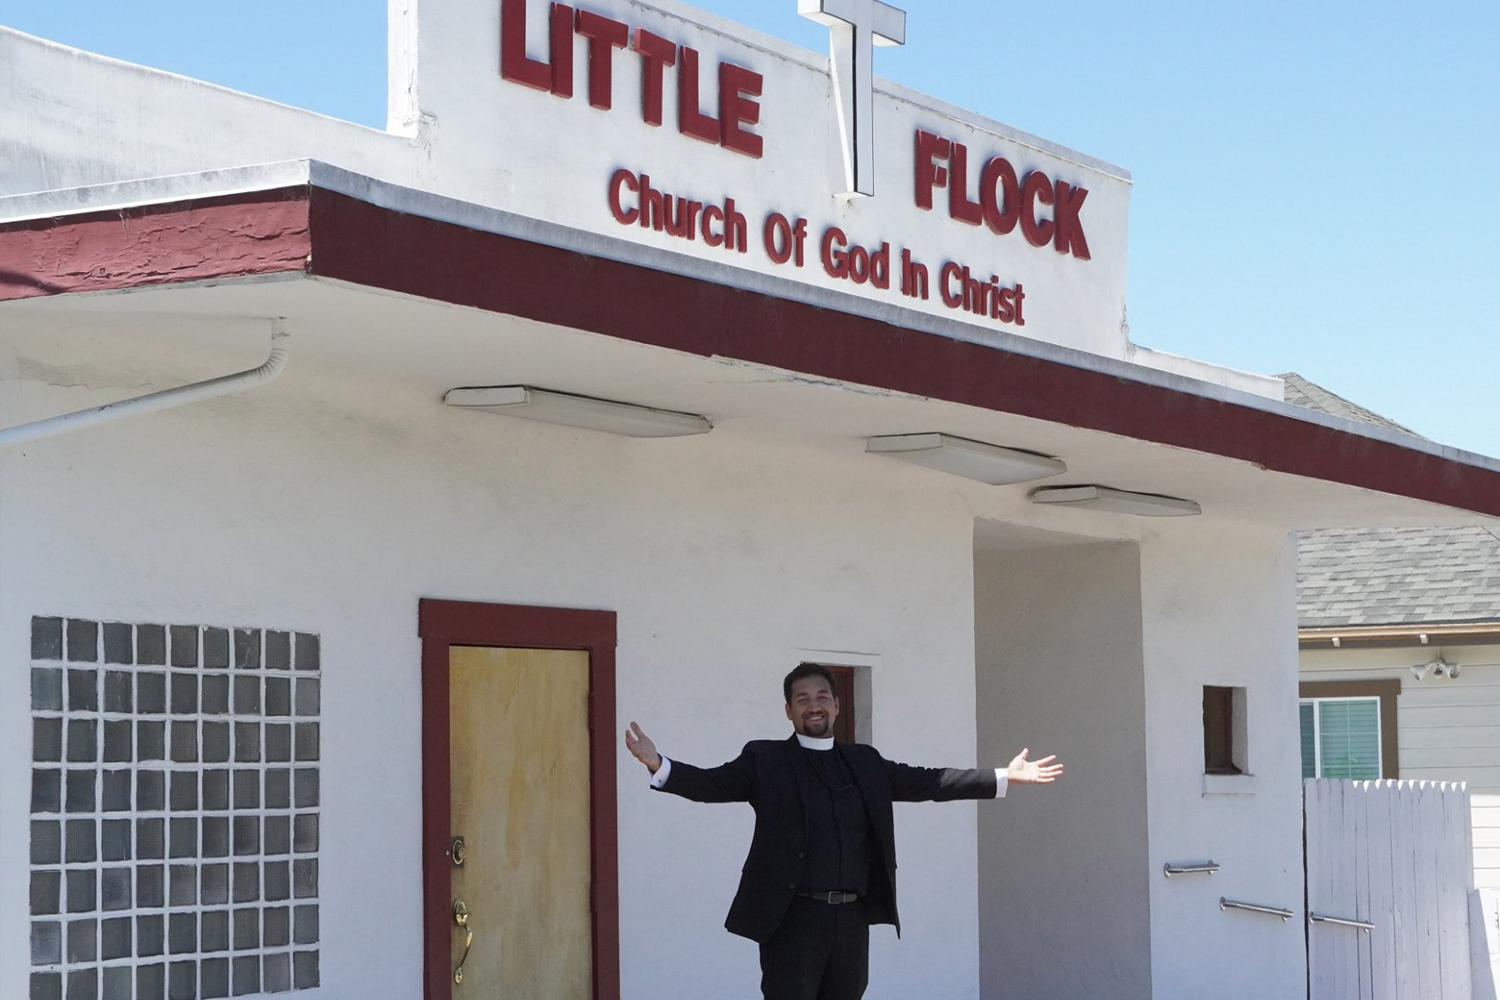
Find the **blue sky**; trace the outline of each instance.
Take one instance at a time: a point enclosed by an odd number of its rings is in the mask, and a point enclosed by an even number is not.
[[[1258,372],[1294,371],[1445,444],[1500,457],[1500,183],[1500,4],[1490,0],[1322,0],[1192,3],[1181,0],[1078,0],[1022,5],[995,0],[908,0],[907,46],[877,51],[878,74],[1130,169],[1132,173],[1130,304],[1131,337],[1142,345]],[[380,127],[385,109],[385,3],[381,0],[110,0],[0,0],[0,24],[115,57],[179,72],[332,115]],[[810,48],[826,50],[826,30],[796,15],[796,0],[700,0],[697,5]]]

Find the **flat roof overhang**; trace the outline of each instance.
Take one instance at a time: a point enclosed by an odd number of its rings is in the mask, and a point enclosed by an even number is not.
[[[1500,462],[1186,377],[957,323],[647,247],[571,230],[354,175],[316,162],[298,162],[0,199],[0,315],[43,323],[78,314],[190,325],[195,319],[282,315],[310,326],[344,327],[343,357],[380,356],[433,392],[457,385],[529,381],[559,390],[626,398],[611,388],[628,381],[637,402],[709,414],[722,429],[739,418],[807,437],[839,437],[862,448],[865,435],[938,431],[1059,455],[1071,469],[1045,485],[1090,482],[1196,499],[1208,513],[1281,526],[1477,523],[1500,515]],[[490,337],[514,337],[514,349],[488,365],[462,354]],[[450,329],[457,338],[450,350],[439,343]],[[771,381],[782,391],[755,393]]]

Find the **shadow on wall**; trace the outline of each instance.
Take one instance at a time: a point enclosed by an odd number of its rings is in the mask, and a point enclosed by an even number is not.
[[[0,300],[11,298],[20,298],[59,293],[66,290],[63,286],[42,281],[31,274],[0,267]],[[8,293],[5,289],[12,289]]]

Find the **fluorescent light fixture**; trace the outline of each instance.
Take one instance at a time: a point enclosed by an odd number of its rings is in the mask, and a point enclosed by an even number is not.
[[[1160,495],[1127,491],[1096,485],[1043,487],[1031,491],[1030,497],[1033,502],[1145,516],[1188,516],[1202,513],[1200,505],[1194,501]]]
[[[1063,473],[1067,467],[1062,461],[1045,455],[993,445],[940,433],[920,433],[872,437],[867,440],[866,453],[882,455],[993,485],[1009,484],[1035,480]]]
[[[633,437],[670,437],[702,434],[712,430],[712,423],[702,416],[517,385],[455,388],[445,393],[444,402],[449,405]]]

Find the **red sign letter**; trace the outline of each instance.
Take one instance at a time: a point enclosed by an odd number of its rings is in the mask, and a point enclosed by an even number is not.
[[[641,57],[643,70],[642,109],[643,120],[649,125],[660,126],[663,121],[663,79],[665,67],[675,65],[676,57],[676,44],[639,27],[635,34],[635,48]]]
[[[625,47],[628,43],[628,28],[626,24],[580,8],[576,15],[576,32],[588,39],[589,79],[589,103],[597,109],[610,110],[612,106],[612,79],[613,49]]]
[[[950,144],[948,140],[919,129],[916,133],[915,172],[915,201],[918,208],[931,211],[933,204],[933,188],[947,184],[948,171],[944,168],[936,165],[936,159],[947,159],[950,152]]]
[[[572,98],[574,90],[574,12],[572,8],[560,3],[553,3],[550,10],[551,80],[551,92],[559,97]]]
[[[628,188],[631,192],[639,192],[639,186],[635,177],[629,170],[621,169],[615,172],[610,180],[608,197],[611,213],[617,222],[626,225],[634,224],[640,217],[638,208],[625,209],[621,195],[622,189]]]
[[[538,89],[551,89],[553,80],[550,63],[532,59],[526,55],[526,0],[502,0],[501,11],[501,72],[502,78]]]
[[[983,221],[984,213],[979,203],[969,201],[967,197],[967,149],[963,144],[951,142],[949,180],[949,204],[950,216],[954,219],[972,226],[977,226]]]
[[[987,162],[981,174],[980,193],[986,224],[996,234],[1008,234],[1013,230],[1019,218],[1020,206],[1020,187],[1014,167],[1004,157],[994,157]]]
[[[680,133],[709,143],[718,144],[721,136],[718,119],[702,114],[700,107],[699,68],[699,53],[691,47],[682,46],[679,53],[678,66],[678,125]]]
[[[762,96],[763,90],[763,78],[761,74],[728,62],[721,62],[719,70],[719,96],[721,140],[724,147],[757,159],[763,155],[763,137],[740,127],[759,123],[760,103],[747,98]]]
[[[1064,253],[1070,250],[1075,257],[1086,260],[1091,259],[1089,250],[1079,216],[1080,209],[1088,194],[1087,189],[1072,186],[1059,180],[1056,185],[1055,230],[1054,245],[1057,252]]]
[[[1052,184],[1048,177],[1040,171],[1033,171],[1027,175],[1022,184],[1022,200],[1023,204],[1020,221],[1023,232],[1028,242],[1033,246],[1042,247],[1051,241],[1054,231],[1054,223],[1050,220],[1036,218],[1036,201],[1049,206],[1054,203],[1054,193]]]

